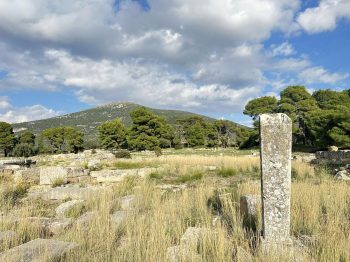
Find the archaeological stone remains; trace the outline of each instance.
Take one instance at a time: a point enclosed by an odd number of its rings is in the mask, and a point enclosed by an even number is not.
[[[264,114],[260,116],[260,143],[261,165],[262,206],[263,228],[263,238],[265,243],[286,243],[290,241],[290,206],[291,184],[291,160],[292,138],[292,121],[286,114]]]

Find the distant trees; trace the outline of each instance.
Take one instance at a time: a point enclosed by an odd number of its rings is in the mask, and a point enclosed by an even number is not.
[[[101,147],[105,149],[120,149],[127,148],[127,131],[124,125],[121,121],[120,119],[117,119],[112,121],[108,121],[104,123],[98,127],[99,138]]]
[[[5,122],[0,122],[0,150],[3,151],[4,156],[7,157],[12,151],[15,146],[16,142],[17,142],[16,137],[13,131],[13,129],[11,125]]]
[[[18,157],[29,157],[37,154],[38,150],[38,149],[35,145],[35,135],[29,131],[27,131],[19,135],[18,142],[13,150],[12,155]]]
[[[28,157],[33,156],[37,154],[37,149],[34,145],[26,143],[20,143],[16,145],[13,150],[12,155],[18,157]]]
[[[76,153],[84,149],[83,144],[84,142],[83,137],[83,133],[77,129],[73,127],[58,127],[56,128],[50,128],[43,131],[41,135],[41,150],[45,152],[56,153]]]
[[[304,86],[289,86],[280,93],[280,101],[272,97],[265,97],[254,99],[248,102],[245,108],[244,113],[256,120],[259,114],[264,113],[280,112],[288,115],[293,120],[293,143],[296,144],[323,147],[331,145],[336,145],[342,147],[350,147],[350,90],[339,91],[329,90],[318,90],[311,95]],[[251,134],[256,136],[257,132]]]
[[[19,143],[24,144],[35,145],[35,136],[32,132],[28,131],[25,132],[20,135],[19,136]]]
[[[130,149],[137,150],[154,150],[155,148],[160,146],[165,147],[171,147],[172,143],[173,136],[173,130],[170,125],[167,124],[164,118],[156,115],[152,112],[144,107],[139,107],[134,110],[130,113],[132,120],[132,125],[129,131],[128,140],[128,144]]]
[[[176,136],[176,141],[183,141],[182,144],[185,144],[189,147],[199,147],[203,146],[211,148],[212,147],[221,147],[238,146],[249,137],[249,130],[245,127],[241,127],[238,125],[229,121],[221,120],[214,121],[212,122],[206,121],[201,117],[195,116],[193,117],[189,117],[184,119],[178,120],[178,130],[180,130]]]

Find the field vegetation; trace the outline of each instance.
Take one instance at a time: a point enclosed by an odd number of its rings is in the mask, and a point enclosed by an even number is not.
[[[190,153],[175,155],[171,152],[164,152],[163,156],[159,157],[134,154],[132,160],[118,160],[114,163],[109,163],[111,167],[120,168],[154,166],[162,166],[164,170],[155,172],[145,179],[129,177],[110,187],[103,193],[92,196],[87,200],[84,208],[80,206],[70,212],[69,216],[75,219],[87,212],[95,212],[96,216],[85,224],[74,223],[72,227],[52,238],[76,243],[80,246],[64,257],[61,261],[166,261],[167,248],[179,244],[181,237],[189,226],[203,228],[213,233],[206,235],[198,248],[198,256],[191,257],[190,261],[293,261],[288,253],[281,252],[278,258],[269,256],[262,251],[260,242],[261,222],[260,211],[255,221],[245,221],[239,210],[241,196],[247,194],[260,194],[259,157],[250,155],[211,155],[203,155],[202,150]],[[325,169],[295,159],[293,166],[291,234],[302,247],[296,252],[307,261],[350,261],[350,192],[348,183],[334,180]],[[54,217],[56,208],[60,203],[38,199],[34,200],[26,198],[30,185],[15,184],[11,177],[2,177],[0,181],[0,213],[4,217],[0,221],[0,231],[13,230],[18,233],[15,239],[2,245],[3,251],[11,247],[39,237],[50,238],[40,227],[20,218],[33,217]],[[136,196],[136,202],[126,221],[116,226],[111,222],[111,214],[121,207],[115,201],[120,197],[132,194]],[[181,190],[172,190],[171,186],[178,187],[181,184]],[[168,190],[162,189],[162,185],[168,185]],[[16,216],[15,223],[13,219],[4,219]]]

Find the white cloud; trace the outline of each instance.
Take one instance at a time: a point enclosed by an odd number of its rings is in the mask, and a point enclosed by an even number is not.
[[[150,10],[146,12],[134,1],[127,0],[121,1],[119,11],[115,12],[112,0],[63,0],[58,2],[46,0],[1,0],[0,5],[0,69],[7,72],[6,77],[0,79],[0,92],[16,89],[37,89],[45,91],[71,89],[80,101],[91,104],[98,104],[115,101],[132,101],[151,106],[213,111],[231,111],[240,112],[247,99],[259,96],[268,91],[266,87],[280,89],[287,83],[304,80],[311,82],[333,83],[344,79],[345,75],[326,71],[323,67],[316,77],[311,72],[319,68],[308,59],[297,54],[296,50],[288,41],[265,49],[263,43],[274,32],[288,33],[296,29],[295,16],[301,0],[209,0],[204,2],[199,0],[149,0]],[[4,103],[0,108],[8,105]]]
[[[15,123],[24,122],[35,120],[48,118],[56,116],[63,112],[58,112],[47,108],[41,105],[35,105],[23,107],[16,107],[12,106],[10,102],[8,97],[0,97],[0,121],[11,123]]]
[[[307,83],[319,83],[334,84],[349,77],[349,74],[331,73],[328,72],[328,71],[321,67],[310,67],[300,73],[299,74],[300,79],[304,80]]]
[[[3,96],[1,97],[0,98],[0,110],[2,110],[7,109],[11,107],[11,105],[9,101],[8,97]]]
[[[181,108],[194,108],[199,109],[206,108],[219,108],[223,110],[229,107],[239,109],[246,100],[260,89],[253,86],[236,90],[220,84],[200,85],[194,83],[181,74],[172,72],[165,67],[154,63],[145,63],[139,60],[130,60],[123,63],[106,60],[96,61],[86,58],[75,58],[63,51],[51,50],[46,53],[49,58],[53,60],[55,67],[52,67],[49,74],[58,78],[68,87],[72,87],[77,89],[76,95],[84,102],[95,104],[99,104],[104,102],[121,101],[133,101],[144,104],[163,107],[167,106]]]
[[[283,42],[283,43],[277,46],[273,45],[272,48],[272,55],[275,56],[289,56],[295,54],[295,51],[293,47],[290,43],[286,42]]]
[[[317,33],[325,31],[329,31],[335,29],[337,24],[337,21],[342,18],[350,19],[350,1],[346,0],[321,0],[318,6],[313,8],[309,8],[299,15],[297,20],[303,29],[309,33]]]

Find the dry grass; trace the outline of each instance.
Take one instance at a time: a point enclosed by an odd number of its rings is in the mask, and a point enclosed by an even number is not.
[[[188,227],[193,226],[205,228],[215,233],[205,238],[199,249],[200,261],[290,261],[290,257],[285,254],[278,258],[269,257],[261,251],[258,239],[261,228],[261,216],[257,218],[256,227],[252,229],[246,228],[239,211],[239,199],[242,194],[260,194],[260,182],[253,176],[244,179],[244,174],[259,173],[259,158],[250,156],[169,156],[156,157],[126,161],[131,166],[141,166],[166,165],[162,174],[154,174],[152,178],[142,181],[129,178],[102,194],[89,199],[86,204],[86,211],[95,211],[97,215],[86,225],[73,224],[72,228],[64,233],[53,238],[77,243],[81,246],[62,260],[67,261],[166,261],[166,251],[168,247],[178,245],[181,237]],[[295,238],[302,239],[307,248],[309,256],[305,261],[348,261],[350,260],[350,195],[349,184],[332,180],[322,169],[316,169],[308,164],[297,161],[293,163],[292,208],[292,228],[291,233]],[[33,202],[17,201],[6,212],[18,215],[20,213],[21,217],[45,215],[49,216],[57,205],[37,200]],[[38,227],[23,221],[14,224],[1,220],[0,230],[14,230],[19,234],[14,241],[5,245],[4,249],[34,239],[43,234]],[[120,208],[116,202],[117,198],[134,193],[137,197],[135,208],[128,218],[126,223],[116,226],[111,221],[111,213]],[[180,192],[161,192],[156,186],[170,176],[179,183],[188,183],[188,187]],[[220,176],[220,170],[230,170],[236,174],[240,175],[242,179],[227,183],[232,177]],[[202,166],[218,166],[218,171],[203,171]],[[217,214],[222,218],[214,224]],[[3,186],[8,184],[7,179]]]

